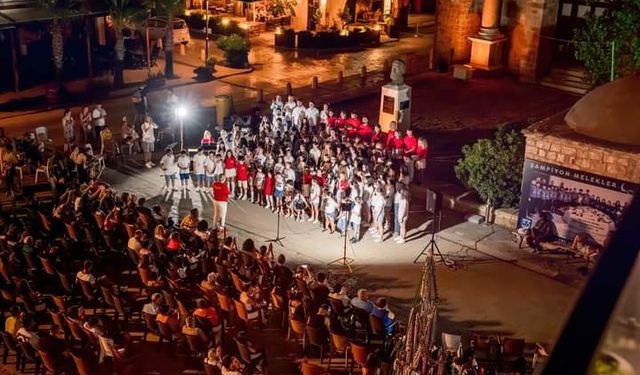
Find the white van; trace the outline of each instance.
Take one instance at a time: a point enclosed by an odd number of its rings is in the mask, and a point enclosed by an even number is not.
[[[152,40],[156,40],[160,38],[164,38],[168,22],[168,18],[164,17],[152,17],[142,23],[141,30],[142,35],[145,35],[145,29],[148,24],[149,32],[149,38]],[[173,20],[173,36],[174,44],[188,44],[190,41],[189,29],[186,23],[183,19],[175,18]]]

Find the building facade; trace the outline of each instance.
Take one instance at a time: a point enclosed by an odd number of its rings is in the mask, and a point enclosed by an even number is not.
[[[483,8],[489,5],[499,8],[499,22],[500,32],[507,38],[502,47],[502,65],[510,72],[519,77],[522,81],[533,82],[537,81],[546,74],[556,65],[568,65],[575,64],[572,47],[566,42],[572,38],[574,29],[582,25],[587,14],[594,11],[597,16],[606,10],[606,2],[575,0],[437,0],[436,21],[437,25],[434,61],[437,67],[448,67],[454,64],[465,64],[469,62],[472,44],[470,38],[479,32],[483,15]]]

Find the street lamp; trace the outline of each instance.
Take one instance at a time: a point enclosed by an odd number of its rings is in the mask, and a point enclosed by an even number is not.
[[[205,0],[205,65],[209,55],[209,11],[208,0]]]
[[[181,104],[177,106],[176,111],[176,115],[178,118],[180,122],[180,150],[184,150],[184,118],[186,117],[187,113],[187,108],[182,104]]]

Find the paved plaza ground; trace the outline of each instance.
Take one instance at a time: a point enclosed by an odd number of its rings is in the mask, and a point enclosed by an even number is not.
[[[481,227],[466,223],[462,214],[447,210],[444,214],[442,231],[438,236],[438,245],[447,258],[455,260],[461,267],[456,271],[440,265],[436,269],[441,306],[438,327],[444,331],[466,335],[476,332],[522,337],[531,342],[553,343],[579,292],[584,278],[576,273],[576,266],[566,264],[564,257],[535,255],[526,249],[519,249],[510,231],[497,227]],[[169,82],[179,96],[190,100],[196,107],[207,106],[215,94],[232,94],[239,110],[254,107],[259,88],[268,96],[283,92],[287,81],[294,85],[294,93],[306,101],[313,98],[318,105],[329,100],[337,108],[366,113],[375,121],[379,103],[379,86],[388,79],[380,72],[372,73],[364,86],[357,75],[364,61],[371,71],[382,69],[385,59],[404,53],[420,52],[430,47],[432,36],[406,38],[374,49],[322,55],[272,50],[267,39],[254,38],[251,59],[255,71],[236,71],[219,67],[218,80],[197,85],[190,78],[200,41],[195,42],[187,56],[177,57],[176,71],[183,77]],[[461,146],[490,135],[497,124],[528,121],[543,118],[570,106],[577,98],[542,86],[519,84],[510,76],[476,77],[468,82],[454,81],[450,76],[431,72],[409,76],[408,81],[413,87],[413,122],[430,141],[429,184],[454,193],[465,191],[453,177],[452,166],[459,155]],[[312,224],[283,219],[281,225],[284,247],[276,247],[274,252],[286,254],[291,264],[309,264],[315,269],[330,269],[335,277],[348,278],[352,288],[367,287],[373,296],[387,296],[394,311],[405,319],[414,301],[423,266],[412,262],[428,242],[428,221],[423,209],[425,187],[413,187],[411,204],[409,241],[401,246],[389,240],[377,245],[367,234],[359,243],[347,245],[347,256],[355,259],[352,276],[347,276],[344,267],[328,267],[327,263],[341,256],[344,244],[338,235],[330,235]],[[108,169],[103,178],[117,189],[147,197],[150,204],[162,204],[177,218],[193,207],[200,207],[202,217],[211,220],[211,195],[195,192],[166,192],[161,189],[163,182],[158,169],[146,170],[130,164],[129,168]],[[54,143],[61,144],[62,132],[59,120],[62,115],[62,106],[48,109],[34,90],[21,97],[34,105],[19,106],[15,95],[0,95],[0,124],[6,135],[17,136],[45,124]],[[258,242],[275,237],[276,217],[266,210],[244,201],[232,201],[229,208],[228,221],[230,232],[242,239],[250,237]],[[154,345],[140,345],[146,374],[201,373],[201,366],[180,354],[173,359]],[[261,340],[270,343],[268,350],[273,365],[271,373],[293,374],[299,349],[294,345],[285,343],[276,329],[272,327],[260,332]],[[122,115],[134,116],[129,96],[133,87],[91,96],[70,106],[77,113],[79,105],[98,97],[106,109],[115,134],[119,133],[119,120]],[[340,88],[334,81],[339,70],[345,71],[345,84]],[[163,94],[155,91],[149,95],[152,105],[158,105]],[[129,81],[141,80],[143,71],[128,71]],[[318,76],[322,88],[313,91],[310,86],[312,76]]]

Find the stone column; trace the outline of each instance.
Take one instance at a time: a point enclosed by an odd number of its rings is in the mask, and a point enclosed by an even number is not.
[[[502,36],[499,29],[500,25],[500,17],[502,2],[501,0],[484,0],[483,4],[481,24],[481,28],[478,34],[484,36],[488,39],[495,39]]]
[[[478,34],[468,38],[472,42],[470,63],[467,65],[473,68],[492,71],[503,68],[503,61],[502,52],[506,39],[500,31],[500,17],[502,0],[484,0],[482,14],[481,27]]]

